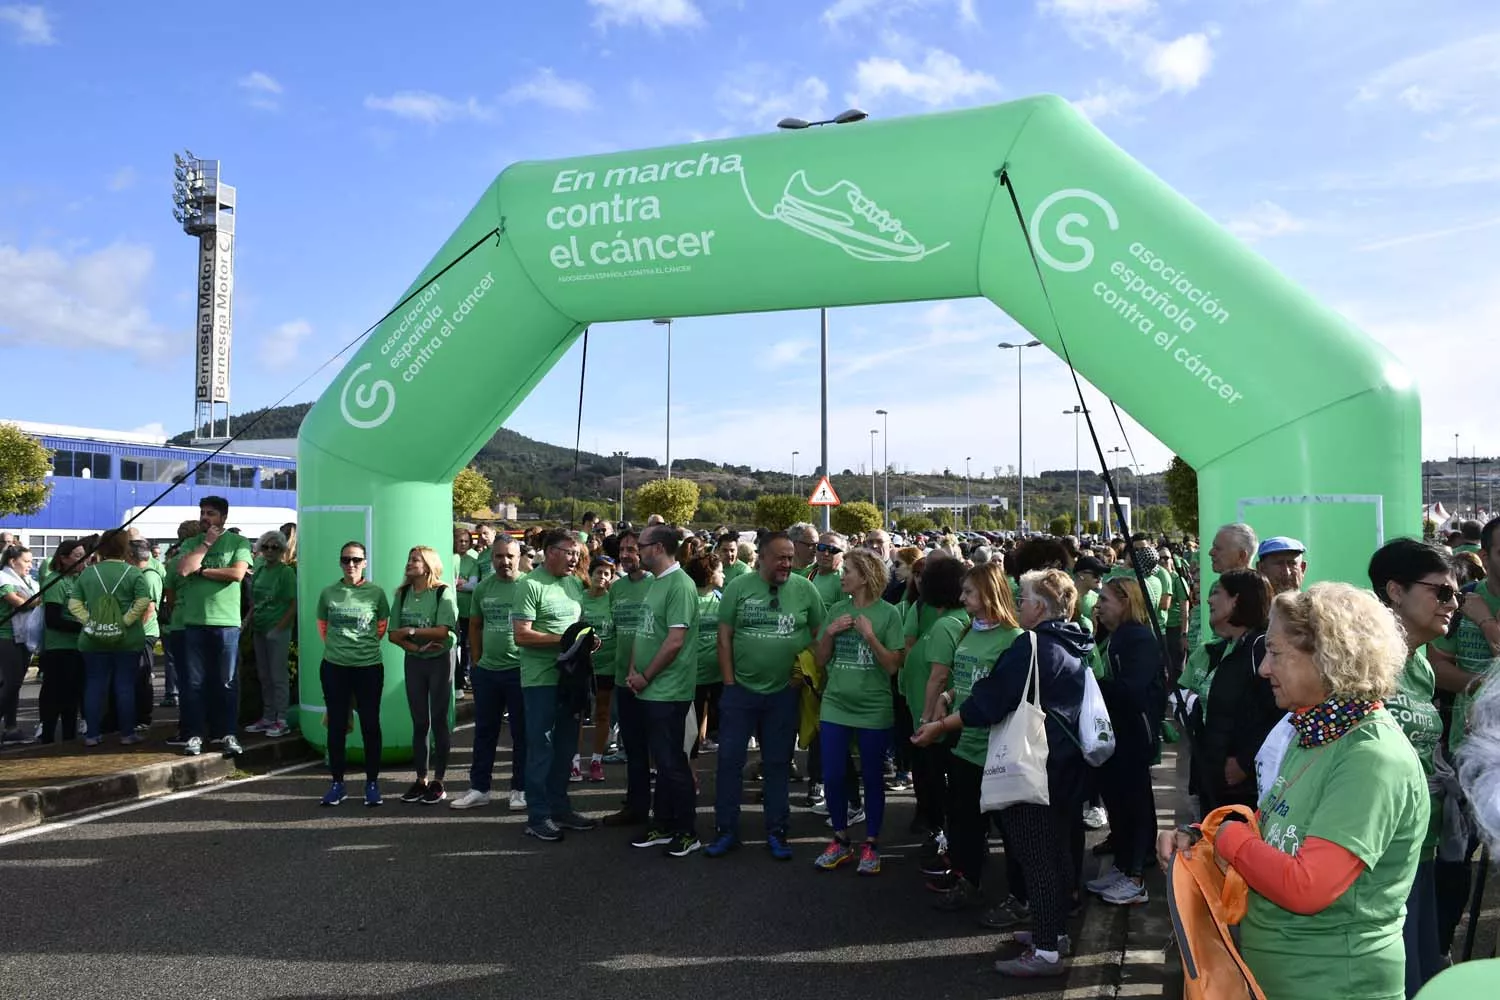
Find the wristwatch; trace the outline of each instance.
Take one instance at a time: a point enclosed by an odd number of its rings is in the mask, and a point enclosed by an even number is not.
[[[414,641],[415,639],[416,627],[407,627],[407,637],[408,641]]]

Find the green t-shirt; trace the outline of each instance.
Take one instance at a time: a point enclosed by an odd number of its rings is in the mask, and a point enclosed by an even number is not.
[[[826,620],[825,606],[814,585],[804,577],[794,574],[773,592],[759,572],[743,574],[723,589],[718,622],[732,627],[732,655],[735,683],[750,692],[763,695],[776,694],[787,688],[797,656],[810,646]]]
[[[151,597],[150,586],[139,568],[119,560],[107,560],[88,567],[76,578],[72,599],[82,603],[87,611],[92,612],[96,601],[106,593],[111,594],[117,603],[122,616],[127,616],[136,601],[149,601]],[[78,635],[77,648],[80,652],[141,650],[145,643],[145,631],[142,623],[138,617],[134,622],[124,625],[123,635],[118,643],[102,644],[88,634],[87,627]]]
[[[1441,739],[1443,723],[1434,701],[1435,689],[1435,674],[1423,650],[1419,648],[1408,659],[1398,681],[1397,693],[1385,701],[1385,706],[1417,751],[1425,777],[1430,779],[1434,772],[1434,752]],[[1441,829],[1442,799],[1440,795],[1433,795],[1430,802],[1430,822],[1423,844],[1423,861],[1434,858]]]
[[[1500,959],[1464,961],[1442,972],[1427,983],[1417,995],[1416,1000],[1475,1000],[1479,997],[1500,995]]]
[[[616,580],[610,591],[612,621],[614,625],[615,649],[614,672],[616,683],[624,684],[629,671],[635,636],[646,612],[646,599],[653,577],[648,573],[644,573],[639,579],[633,580],[627,575]],[[609,661],[600,660],[601,666]]]
[[[717,656],[717,628],[722,592],[715,590],[706,595],[698,595],[698,622],[697,685],[709,685],[721,682],[722,678]]]
[[[195,575],[176,578],[174,618],[180,618],[181,626],[237,627],[241,625],[241,584],[237,582],[214,581]],[[247,539],[236,533],[226,531],[203,557],[201,565],[203,569],[223,569],[241,563],[248,567],[252,561],[251,548]],[[192,552],[203,544],[203,535],[184,540],[182,547],[184,553]]]
[[[430,587],[420,593],[410,589],[403,593],[399,587],[397,591],[396,628],[426,628],[446,626],[448,632],[441,651],[411,653],[421,660],[444,657],[457,643],[457,604],[452,587],[441,586],[441,597],[438,587]]]
[[[317,599],[316,620],[327,623],[324,659],[337,666],[377,667],[382,663],[381,638],[378,632],[378,623],[390,619],[390,605],[386,594],[379,586],[366,580],[354,587],[341,579],[323,590]]]
[[[647,594],[646,611],[633,640],[633,655],[635,670],[643,674],[666,640],[671,627],[686,626],[683,646],[670,664],[660,671],[638,696],[641,700],[663,702],[692,701],[697,679],[698,633],[698,594],[690,578],[678,567],[655,579]]]
[[[61,606],[63,620],[76,623],[77,619],[67,605],[74,595],[77,585],[77,575],[63,575],[60,579],[46,591],[43,597],[44,604],[56,604]],[[79,633],[60,631],[47,626],[44,631],[44,649],[49,650],[78,650]]]
[[[174,591],[174,597],[181,594],[181,579],[176,572],[182,555],[178,554],[169,558],[164,565],[163,574],[163,591]],[[165,637],[182,629],[182,615],[174,608],[169,620],[162,623],[161,628],[161,635]]]
[[[726,585],[736,578],[750,571],[749,565],[736,559],[737,560],[723,567],[724,579]]]
[[[479,575],[472,550],[465,553],[453,553],[455,580],[456,602],[459,618],[468,618],[471,614],[473,591],[467,591],[458,588],[457,583],[465,582],[471,577]]]
[[[1405,736],[1386,710],[1378,709],[1338,740],[1317,748],[1302,748],[1295,740],[1285,753],[1277,777],[1260,804],[1263,841],[1284,853],[1296,855],[1305,839],[1314,837],[1340,845],[1366,864],[1348,890],[1318,914],[1302,915],[1286,911],[1253,891],[1241,928],[1242,954],[1267,997],[1336,997],[1342,1000],[1395,1000],[1404,996],[1405,953],[1402,934],[1405,907],[1428,825],[1428,793],[1419,760]]]
[[[914,724],[919,723],[925,706],[926,690],[931,677],[933,662],[951,666],[953,654],[959,639],[970,623],[969,615],[961,608],[942,611],[924,606],[917,613],[915,604],[906,614],[906,633],[909,637],[914,624],[922,629],[908,653],[899,676],[901,691],[907,702]]]
[[[826,680],[821,703],[820,720],[857,728],[878,730],[891,728],[894,721],[890,676],[876,658],[874,651],[854,626],[834,636],[832,655],[825,667]],[[904,629],[901,615],[894,606],[877,598],[869,607],[857,608],[851,599],[847,597],[829,609],[823,631],[844,614],[868,619],[876,640],[889,651],[904,649]]]
[[[15,608],[7,602],[0,601],[0,616],[4,616],[3,621],[0,625],[0,640],[14,642],[14,630],[13,621],[15,615],[21,613],[19,608]],[[0,584],[0,598],[17,593],[25,596],[24,591],[12,584]]]
[[[267,563],[254,573],[251,579],[251,591],[253,604],[252,629],[255,633],[262,634],[272,631],[286,614],[296,597],[296,568],[283,562],[274,564]]]
[[[617,653],[610,590],[596,597],[586,589],[579,599],[582,610],[582,620],[593,627],[601,643],[599,650],[594,653],[593,658],[597,673],[613,674]]]
[[[1432,641],[1434,647],[1453,656],[1458,667],[1467,673],[1481,675],[1487,672],[1495,661],[1492,651],[1478,624],[1459,612],[1460,621],[1456,631]],[[1455,695],[1449,744],[1451,750],[1458,750],[1467,733],[1468,715],[1474,697],[1466,692]],[[1491,616],[1500,615],[1500,597],[1492,593],[1487,579],[1474,588],[1473,593],[1479,595],[1485,603]]]
[[[1093,613],[1099,599],[1098,590],[1080,591],[1077,601],[1077,621],[1086,633],[1092,635],[1094,630]]]
[[[1170,596],[1174,591],[1173,574],[1164,567],[1159,565],[1152,573],[1150,579],[1154,579],[1157,585],[1155,596],[1151,599],[1151,608],[1156,610],[1159,622],[1164,629],[1167,624],[1169,612],[1160,610],[1160,603],[1163,595]]]
[[[543,567],[539,567],[519,581],[512,613],[512,622],[529,621],[536,632],[560,636],[583,615],[580,600],[583,593],[581,581],[574,575],[554,576]],[[556,645],[536,648],[521,647],[518,651],[523,687],[555,687],[558,679],[556,658],[560,650]]]
[[[1181,575],[1168,571],[1168,576],[1170,580],[1170,587],[1168,591],[1172,597],[1172,604],[1165,617],[1164,628],[1180,628],[1183,624],[1183,610],[1188,597],[1188,591],[1185,579]]]
[[[843,574],[841,570],[830,573],[818,573],[810,578],[824,604],[825,608],[830,608],[834,605],[846,599],[841,583]]]
[[[498,671],[516,669],[520,667],[519,650],[514,638],[512,615],[519,580],[507,580],[491,575],[477,585],[472,593],[471,616],[482,617],[482,649],[477,663],[480,668]]]
[[[149,618],[144,624],[144,636],[149,641],[159,639],[161,635],[160,611],[164,587],[165,572],[157,562],[157,569],[151,565],[152,560],[142,570],[150,595],[150,599],[154,605]]]
[[[998,627],[982,631],[971,628],[964,633],[952,652],[951,669],[953,696],[953,711],[957,711],[968,697],[974,685],[989,675],[997,659],[1023,634],[1023,630]],[[977,766],[983,767],[988,745],[988,729],[965,726],[952,753]]]

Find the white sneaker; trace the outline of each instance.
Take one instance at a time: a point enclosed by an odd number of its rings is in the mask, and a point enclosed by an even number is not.
[[[490,805],[490,793],[479,791],[475,789],[471,789],[462,796],[450,802],[450,808],[456,810],[465,810]]]
[[[1127,877],[1112,863],[1109,868],[1097,878],[1085,882],[1085,888],[1090,892],[1102,896],[1117,883]]]
[[[201,737],[195,736],[189,738],[184,748],[184,755],[189,756],[198,756],[202,754],[203,745]]]
[[[1083,811],[1083,823],[1088,829],[1095,830],[1103,829],[1108,823],[1108,813],[1102,806],[1092,806]]]
[[[287,723],[277,721],[271,723],[262,731],[263,735],[269,738],[280,738],[290,734],[291,730]]]
[[[830,814],[826,799],[821,799],[809,808],[814,814],[826,816]]]
[[[852,826],[865,821],[866,817],[865,810],[861,808],[853,811],[847,814],[847,826]],[[832,829],[832,822],[831,817],[825,821],[825,825]],[[827,808],[825,803],[822,811],[826,814]],[[816,806],[813,811],[817,811]]]
[[[1149,895],[1143,883],[1138,884],[1135,880],[1122,875],[1120,879],[1100,894],[1102,901],[1109,904],[1123,906],[1141,905],[1149,902]]]
[[[527,808],[525,793],[523,790],[512,790],[509,792],[508,809],[520,811]]]

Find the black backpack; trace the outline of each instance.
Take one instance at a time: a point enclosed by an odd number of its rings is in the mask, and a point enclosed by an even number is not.
[[[562,638],[557,659],[558,669],[558,692],[563,706],[570,715],[582,713],[593,700],[595,692],[594,669],[591,657],[598,643],[597,634],[591,625],[583,621],[579,621],[568,627]]]

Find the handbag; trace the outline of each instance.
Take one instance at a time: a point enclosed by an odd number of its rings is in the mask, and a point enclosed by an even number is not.
[[[1085,669],[1083,673],[1084,681],[1084,690],[1079,717],[1080,746],[1085,760],[1092,767],[1099,767],[1109,760],[1117,747],[1111,718],[1095,676],[1091,670]]]
[[[1010,715],[990,729],[980,789],[980,808],[982,813],[994,812],[1019,804],[1049,805],[1049,790],[1047,769],[1048,749],[1045,713],[1040,705],[1039,672],[1037,657],[1038,637],[1033,633],[1028,681],[1020,703]]]

